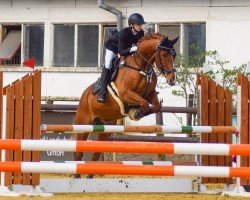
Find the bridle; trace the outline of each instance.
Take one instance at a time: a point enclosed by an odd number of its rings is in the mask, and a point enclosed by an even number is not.
[[[162,73],[160,74],[167,75],[171,73],[175,73],[176,71],[176,69],[174,67],[174,58],[172,57],[176,56],[176,53],[174,48],[164,47],[165,46],[158,45],[157,48],[158,57],[160,64],[160,68],[156,68]],[[160,55],[160,50],[164,50],[168,52],[171,56],[172,62],[173,64],[172,69],[166,69],[164,68],[162,63],[162,59]]]
[[[137,51],[132,54],[132,56],[136,64],[137,64],[136,59],[135,61],[134,54],[135,54],[139,55],[147,64],[148,66],[149,64],[150,70],[148,71],[143,70],[139,67],[140,68],[136,68],[131,66],[126,66],[133,69],[134,69],[141,72],[139,73],[145,72],[142,74],[148,74],[150,71],[150,74],[154,72],[153,71],[154,65],[150,62],[149,61],[154,54],[156,53],[158,54],[158,58],[160,63],[160,68],[156,67],[160,72],[160,74],[158,74],[158,76],[162,74],[165,75],[167,75],[171,73],[175,73],[176,71],[175,67],[174,66],[174,56],[176,56],[176,53],[174,48],[166,47],[161,45],[165,37],[164,37],[159,43],[153,52],[149,55],[149,59],[146,59],[142,54]],[[172,62],[173,64],[172,69],[165,69],[163,66],[162,59],[160,55],[160,52],[161,50],[166,51],[171,55]]]
[[[149,61],[155,53],[157,53],[160,64],[160,68],[157,67],[157,68],[160,72],[161,73],[157,76],[162,75],[160,74],[167,75],[171,73],[175,73],[176,71],[176,69],[174,67],[174,57],[176,54],[175,49],[173,48],[162,46],[162,42],[167,38],[164,37],[159,43],[153,52],[149,55],[149,59],[146,59],[138,50],[132,54],[132,57],[134,61],[138,66],[138,68],[130,65],[126,63],[124,63],[124,67],[126,67],[137,71],[147,78],[147,85],[145,89],[143,97],[146,93],[146,89],[147,91],[148,86],[151,82],[154,71],[154,67],[156,67]],[[171,57],[173,65],[172,69],[165,69],[163,66],[162,59],[160,55],[160,52],[161,50],[166,51],[171,55]],[[149,65],[150,69],[146,71],[146,70],[141,69],[137,63],[135,58],[134,55],[138,55]]]

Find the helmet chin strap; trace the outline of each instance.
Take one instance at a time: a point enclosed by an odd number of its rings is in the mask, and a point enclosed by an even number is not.
[[[137,31],[134,27],[133,23],[132,25],[132,29],[137,33],[141,31]]]

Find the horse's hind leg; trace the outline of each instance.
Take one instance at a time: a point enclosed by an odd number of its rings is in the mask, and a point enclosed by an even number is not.
[[[78,107],[75,119],[75,124],[82,125],[88,125],[92,124],[92,120],[88,109],[87,107],[87,103],[83,104],[81,101]],[[90,133],[74,133],[73,138],[75,140],[83,141],[87,140],[88,137]],[[77,161],[81,161],[83,156],[83,152],[74,152],[74,160]],[[75,174],[74,177],[77,178],[81,178],[81,175],[79,174]]]
[[[91,160],[92,161],[96,161],[100,160],[104,161],[104,153],[99,152],[95,152],[92,157]],[[109,138],[111,134],[107,133],[102,134],[101,132],[98,136],[98,141],[107,141]]]
[[[96,161],[100,160],[104,161],[104,153],[98,152],[96,152],[92,155],[91,160],[92,161]],[[100,133],[98,134],[97,135],[97,141],[107,141],[109,138],[111,134],[112,133]],[[104,123],[99,120],[95,120],[94,124],[97,125],[104,125]],[[93,178],[94,175],[92,174],[90,174],[86,177],[89,178]],[[115,123],[115,122],[111,124],[113,125],[117,123]]]
[[[97,136],[97,141],[107,141],[109,138],[111,134],[112,133],[99,133]],[[97,152],[95,152],[92,157],[91,161],[96,161],[100,160],[100,158],[104,160],[104,158],[103,153]],[[99,120],[96,120],[94,124],[99,125],[105,125],[104,123]],[[110,125],[114,125],[117,123],[115,122],[111,123],[108,124]]]
[[[87,138],[89,134],[90,133],[82,133],[84,134],[78,133],[73,134],[75,135],[74,138],[76,140],[87,140]],[[77,161],[81,161],[83,156],[83,152],[74,152],[74,160]],[[81,178],[81,175],[80,174],[76,174],[75,173],[74,178]]]

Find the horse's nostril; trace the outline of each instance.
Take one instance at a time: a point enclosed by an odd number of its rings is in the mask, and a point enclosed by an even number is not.
[[[175,85],[175,80],[173,79],[170,80],[170,84],[171,86]]]

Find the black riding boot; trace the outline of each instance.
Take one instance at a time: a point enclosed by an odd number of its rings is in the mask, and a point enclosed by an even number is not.
[[[101,76],[100,81],[100,86],[101,88],[97,96],[97,101],[101,103],[106,103],[107,97],[106,89],[109,75],[110,71],[110,69],[105,69],[107,68],[103,67]]]

